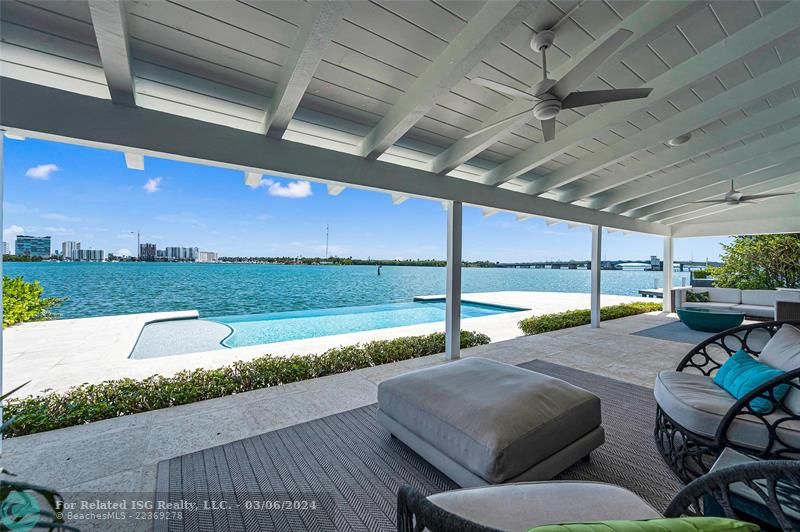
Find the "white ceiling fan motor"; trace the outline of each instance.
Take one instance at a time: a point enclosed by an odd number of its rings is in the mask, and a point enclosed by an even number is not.
[[[546,93],[539,96],[542,100],[536,103],[533,109],[533,113],[536,118],[540,120],[548,120],[556,117],[562,108],[562,102],[556,97],[548,93]]]

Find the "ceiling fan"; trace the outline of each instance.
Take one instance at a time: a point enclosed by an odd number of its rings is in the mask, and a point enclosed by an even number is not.
[[[757,204],[758,202],[753,200],[792,195],[796,192],[772,193],[747,195],[735,189],[733,180],[731,180],[731,189],[727,192],[723,198],[708,200],[693,201],[689,203],[700,204],[726,204],[735,206],[741,204]]]
[[[520,116],[532,111],[535,118],[541,121],[544,140],[549,141],[555,139],[555,118],[561,110],[592,105],[643,98],[651,94],[652,88],[645,88],[575,91],[583,82],[611,57],[618,48],[632,35],[631,31],[620,29],[590,53],[559,80],[548,79],[546,50],[553,45],[555,34],[552,30],[541,31],[534,36],[531,42],[531,49],[542,54],[543,79],[531,88],[521,89],[480,77],[473,78],[471,82],[510,96],[522,98],[534,102],[531,108],[473,132],[464,138],[470,138],[483,132],[504,124],[516,122]]]

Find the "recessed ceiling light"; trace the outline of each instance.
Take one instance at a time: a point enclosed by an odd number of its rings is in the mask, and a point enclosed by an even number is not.
[[[668,140],[667,143],[670,146],[675,147],[683,144],[689,141],[692,136],[690,132],[680,135]]]

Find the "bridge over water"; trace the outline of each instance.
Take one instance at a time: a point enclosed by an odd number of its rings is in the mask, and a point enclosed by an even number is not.
[[[546,261],[530,262],[498,263],[496,267],[509,268],[548,269],[591,269],[591,260],[571,260],[569,261]],[[623,260],[601,261],[601,269],[606,270],[621,270],[628,267],[653,271],[663,271],[663,262],[659,259],[651,257],[650,259],[642,260]],[[680,271],[688,271],[696,269],[704,268],[708,266],[718,266],[722,263],[717,262],[688,260],[690,261],[674,261],[674,266]]]

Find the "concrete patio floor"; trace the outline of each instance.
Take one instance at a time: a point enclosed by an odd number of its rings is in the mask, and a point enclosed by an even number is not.
[[[6,440],[3,449],[3,466],[17,473],[21,479],[60,490],[68,497],[70,493],[125,493],[151,499],[154,493],[156,464],[162,460],[370,404],[376,401],[377,384],[388,378],[411,370],[445,363],[441,354],[197,403]],[[676,316],[651,313],[605,322],[600,329],[578,327],[535,336],[513,339],[465,350],[463,357],[482,356],[514,365],[538,358],[651,388],[658,370],[674,368],[691,344],[634,335],[639,331],[673,322]],[[121,530],[150,530],[151,522],[128,522]],[[107,528],[94,528],[88,523],[80,523],[87,530]]]

